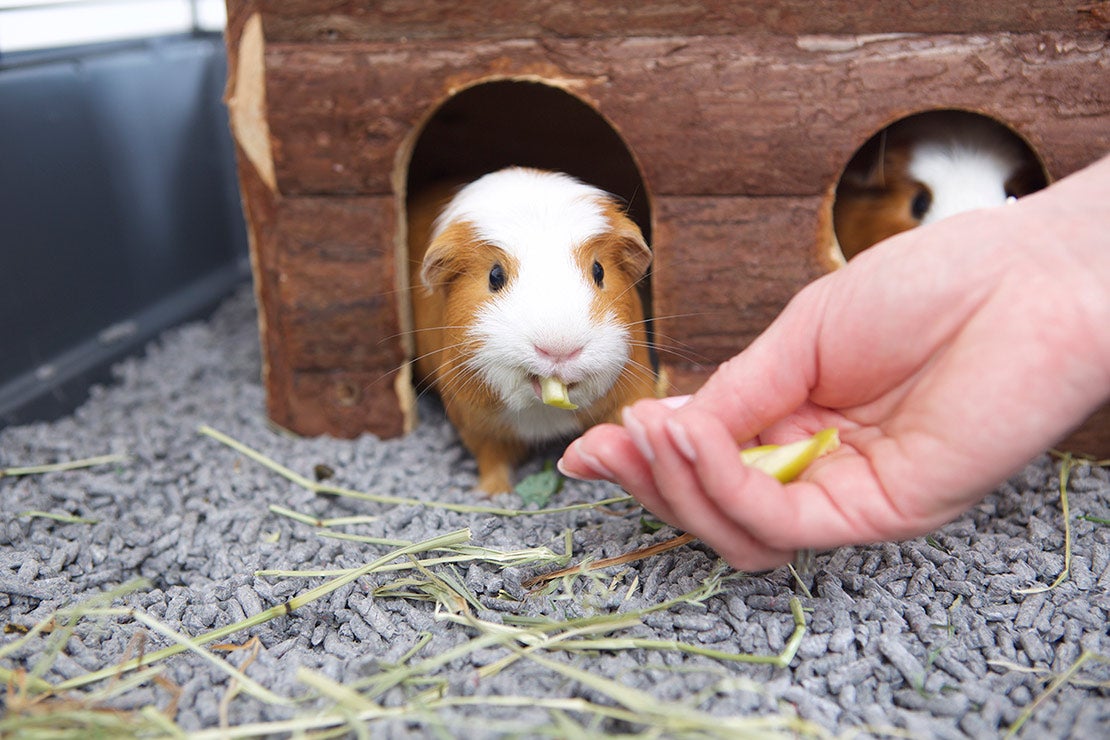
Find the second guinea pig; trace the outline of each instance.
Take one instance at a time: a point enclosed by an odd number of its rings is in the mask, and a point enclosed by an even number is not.
[[[1046,183],[1041,165],[1023,141],[1005,126],[989,118],[968,112],[945,110],[919,114],[896,122],[866,143],[847,166],[836,192],[834,204],[834,230],[846,260],[876,243],[902,231],[972,209],[996,206],[1044,187]]]
[[[649,356],[644,311],[637,285],[648,269],[652,256],[639,228],[629,219],[613,196],[562,173],[515,167],[488,174],[451,193],[429,193],[412,199],[409,210],[409,240],[414,327],[416,379],[440,394],[448,416],[478,464],[478,488],[489,494],[511,490],[512,470],[533,445],[577,434],[595,423],[616,420],[623,406],[654,393],[655,379]]]

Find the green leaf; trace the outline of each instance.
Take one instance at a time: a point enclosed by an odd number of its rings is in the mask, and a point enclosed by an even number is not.
[[[552,461],[548,460],[545,464],[543,470],[522,479],[515,488],[515,492],[519,495],[525,505],[534,504],[539,508],[543,508],[549,503],[551,499],[562,487],[564,479],[556,470]]]

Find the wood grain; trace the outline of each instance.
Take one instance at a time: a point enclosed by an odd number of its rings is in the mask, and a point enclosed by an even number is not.
[[[402,414],[393,386],[394,378],[406,360],[401,338],[400,299],[398,295],[393,246],[396,227],[393,199],[386,197],[363,198],[285,198],[277,205],[272,241],[259,247],[273,254],[279,272],[270,321],[266,325],[267,343],[282,345],[281,369],[271,367],[273,393],[284,398],[272,405],[277,423],[299,433],[352,436],[367,430],[387,437],[400,433]]]
[[[393,242],[396,229],[393,200],[386,197],[367,198],[299,198],[283,200],[277,212],[276,237],[280,284],[277,298],[283,312],[277,329],[287,348],[289,365],[296,370],[394,370],[403,360],[400,344],[399,300],[394,265]]]
[[[299,434],[309,436],[325,434],[350,439],[368,431],[382,438],[396,437],[404,431],[403,418],[393,386],[395,374],[337,370],[333,371],[292,371],[280,399],[281,414],[271,416],[275,423]]]
[[[277,41],[317,41],[321,42],[445,38],[575,37],[762,34],[873,34],[1106,29],[1110,23],[1110,3],[1086,0],[1031,0],[1017,4],[1008,0],[949,0],[912,4],[859,2],[855,0],[749,0],[742,2],[727,0],[618,2],[613,0],[489,0],[479,3],[462,0],[397,0],[387,3],[355,3],[348,0],[268,0],[262,3],[267,36]]]
[[[559,38],[468,41],[425,40],[419,43],[269,44],[266,51],[267,95],[279,188],[285,194],[385,194],[391,192],[399,153],[416,140],[422,124],[447,97],[484,80],[513,78],[546,80],[593,105],[629,146],[653,195],[816,195],[831,187],[851,155],[868,137],[899,117],[930,108],[957,107],[992,115],[1012,127],[1032,144],[1054,179],[1080,168],[1110,149],[1110,45],[1104,32],[1023,34],[799,38],[774,36],[577,39]],[[550,142],[510,126],[506,129],[518,145],[542,152]],[[505,125],[495,110],[482,125]]]
[[[657,234],[652,282],[657,350],[662,362],[671,367],[711,368],[735,354],[761,333],[799,289],[832,268],[830,235],[822,227],[826,203],[824,197],[670,197],[657,198]]]

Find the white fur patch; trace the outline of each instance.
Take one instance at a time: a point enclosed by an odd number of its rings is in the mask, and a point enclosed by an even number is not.
[[[921,223],[926,224],[966,211],[1002,205],[1007,201],[1006,183],[1016,173],[1022,162],[1020,154],[1011,146],[995,137],[971,136],[961,140],[954,139],[920,142],[914,147],[908,167],[908,174],[929,188],[932,194],[932,202]]]
[[[502,290],[492,293],[479,310],[470,333],[481,345],[468,363],[500,398],[505,408],[504,420],[525,440],[537,442],[581,431],[573,413],[543,405],[533,389],[533,378],[557,376],[570,386],[570,400],[581,407],[589,406],[611,389],[629,356],[629,331],[610,315],[596,321],[591,315],[596,289],[589,275],[585,275],[573,256],[576,247],[611,228],[603,208],[605,193],[566,175],[516,168],[490,174],[461,189],[437,222],[437,233],[454,221],[468,222],[482,240],[497,246],[513,257],[519,269]]]
[[[544,245],[552,243],[581,243],[603,232],[608,226],[598,200],[607,196],[604,192],[565,174],[522,168],[508,168],[484,176],[462,188],[451,201],[437,220],[433,240],[449,224],[458,221],[470,221],[482,237],[504,248],[523,262],[526,255],[550,252]]]

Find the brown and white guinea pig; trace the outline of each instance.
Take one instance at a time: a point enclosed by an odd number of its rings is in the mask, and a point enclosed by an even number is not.
[[[965,211],[998,205],[1046,186],[1042,167],[1025,143],[1004,125],[984,116],[962,111],[934,111],[902,119],[868,141],[849,163],[837,189],[834,204],[834,229],[841,249],[846,259],[897,233]]]
[[[651,253],[640,231],[613,196],[562,173],[515,167],[488,174],[451,193],[432,193],[413,199],[409,211],[409,240],[414,327],[416,378],[440,394],[449,418],[478,463],[478,488],[489,494],[511,490],[512,469],[534,445],[573,435],[598,422],[616,420],[623,406],[654,393],[655,382],[648,351],[644,311],[637,285],[650,265]],[[543,402],[541,384],[553,384],[564,393],[563,409]]]

